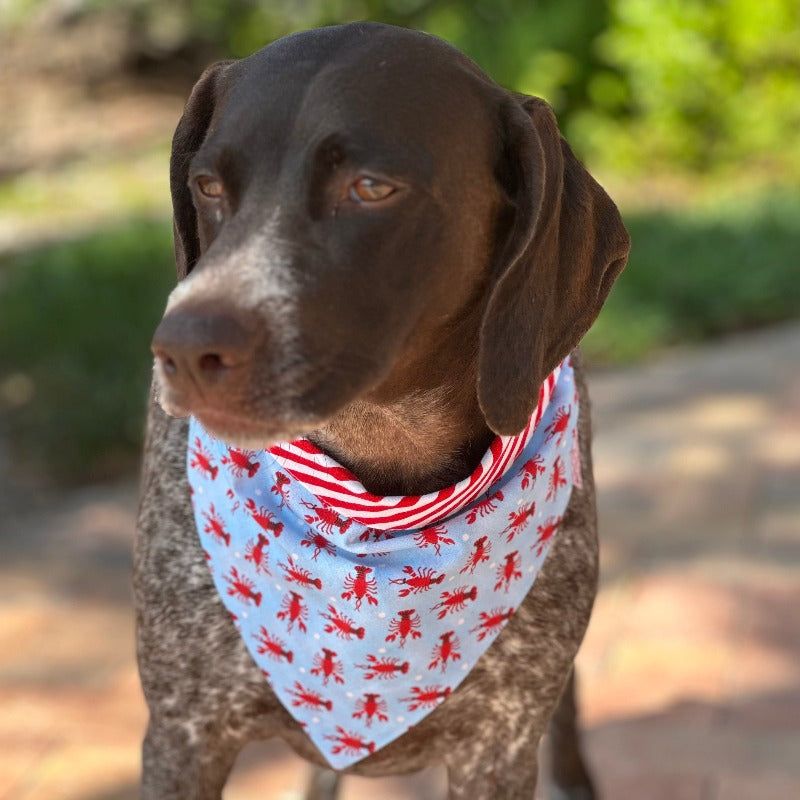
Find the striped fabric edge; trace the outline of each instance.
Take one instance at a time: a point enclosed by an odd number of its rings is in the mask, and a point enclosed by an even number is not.
[[[277,444],[267,450],[281,467],[318,499],[340,514],[366,526],[382,530],[399,530],[419,528],[440,521],[468,505],[502,477],[525,449],[548,406],[562,368],[561,363],[547,378],[540,388],[537,405],[524,430],[515,436],[499,436],[494,439],[480,463],[471,475],[454,485],[433,493],[407,496],[381,496],[369,493],[353,474],[305,438]]]

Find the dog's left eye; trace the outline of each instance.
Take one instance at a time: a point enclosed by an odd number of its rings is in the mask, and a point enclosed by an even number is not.
[[[386,198],[397,190],[390,184],[378,180],[373,178],[363,177],[351,185],[349,191],[349,195],[350,199],[356,202],[363,203],[377,202]]]
[[[201,195],[210,199],[219,199],[225,193],[221,182],[213,177],[206,176],[202,176],[196,179],[196,186]]]

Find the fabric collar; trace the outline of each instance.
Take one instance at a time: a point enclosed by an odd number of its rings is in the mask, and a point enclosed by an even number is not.
[[[577,455],[577,398],[571,364],[567,358],[541,387],[537,408],[524,432],[515,437],[497,437],[474,473],[454,486],[435,493],[411,497],[379,497],[368,493],[352,474],[304,439],[256,452],[238,450],[210,436],[195,419],[191,419],[187,463],[196,525],[220,598],[232,616],[249,651],[286,709],[295,717],[334,769],[343,769],[388,744],[435,709],[457,687],[507,623],[532,586],[546,556],[580,472]]]

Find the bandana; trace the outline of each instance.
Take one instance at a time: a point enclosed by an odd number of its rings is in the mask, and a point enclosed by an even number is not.
[[[236,449],[212,437],[192,418],[189,433],[188,475],[198,533],[217,589],[252,656],[283,705],[294,716],[334,769],[343,769],[390,743],[444,702],[502,630],[532,586],[556,534],[574,484],[580,485],[577,439],[578,404],[571,364],[567,358],[541,386],[538,405],[525,430],[515,437],[497,437],[472,475],[455,485],[427,495],[382,497],[367,492],[354,475],[303,438],[256,452]]]

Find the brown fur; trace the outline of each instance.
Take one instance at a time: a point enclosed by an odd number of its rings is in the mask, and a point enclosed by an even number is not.
[[[172,177],[179,284],[155,338],[158,395],[172,414],[194,413],[227,439],[262,446],[285,436],[307,435],[354,472],[369,490],[385,494],[430,492],[469,474],[496,433],[515,433],[525,425],[542,379],[574,348],[597,314],[628,253],[629,241],[613,203],[571,154],[544,102],[501,91],[458,52],[431,37],[386,26],[357,24],[289,37],[242,62],[210,68],[198,82],[175,134]],[[194,527],[185,476],[186,423],[166,415],[154,398],[148,428],[135,570],[140,673],[151,716],[144,748],[144,798],[218,798],[237,753],[248,740],[281,736],[305,759],[324,767],[325,761],[265,683],[216,595]],[[531,798],[536,781],[538,744],[556,706],[586,628],[596,588],[597,558],[588,401],[578,352],[574,352],[581,407],[579,426],[584,487],[575,488],[556,540],[535,585],[506,628],[447,702],[402,737],[347,770],[360,775],[386,775],[444,762],[449,771],[450,799]],[[402,189],[378,212],[348,206],[341,198],[341,170],[322,159],[330,131],[358,123],[377,138],[359,146],[392,156]],[[555,761],[558,797],[575,800],[594,796],[579,758]],[[214,171],[226,188],[221,201],[193,197],[185,185],[193,170]],[[576,749],[574,717],[568,697],[556,718],[563,747]],[[293,173],[297,147],[316,167]],[[273,130],[269,151],[251,133]],[[334,795],[318,788],[317,800]],[[358,263],[369,264],[370,281]]]

